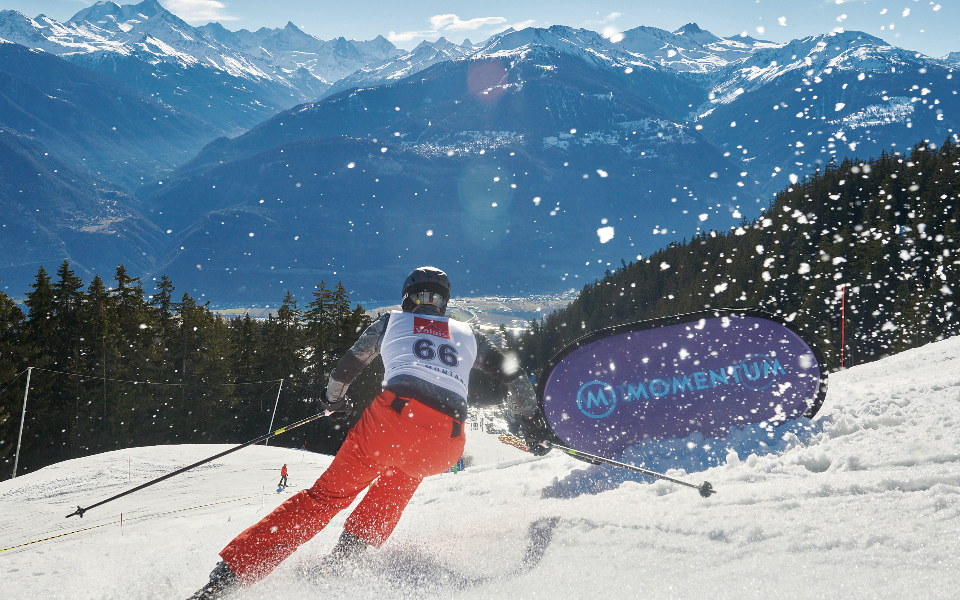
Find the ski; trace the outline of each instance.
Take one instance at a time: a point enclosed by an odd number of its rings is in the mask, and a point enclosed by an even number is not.
[[[478,577],[467,575],[452,567],[448,566],[412,547],[384,550],[373,555],[367,555],[354,562],[332,565],[323,560],[318,564],[297,568],[298,576],[310,584],[321,587],[336,584],[337,579],[347,576],[367,577],[368,572],[378,574],[397,587],[422,592],[440,593],[444,591],[472,589],[488,583],[517,577],[535,568],[541,561],[553,538],[554,531],[561,521],[557,516],[537,519],[529,525],[527,544],[519,564],[507,573]]]

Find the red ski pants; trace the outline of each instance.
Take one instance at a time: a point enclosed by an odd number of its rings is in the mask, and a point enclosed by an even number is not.
[[[459,424],[450,417],[412,400],[398,398],[385,390],[374,401],[351,431],[331,464],[311,488],[294,495],[261,520],[240,534],[221,551],[220,556],[244,584],[248,585],[262,579],[299,547],[320,532],[337,513],[349,506],[359,493],[375,482],[346,521],[344,530],[379,548],[390,535],[398,522],[402,512],[424,477],[444,472],[462,456],[465,440]]]

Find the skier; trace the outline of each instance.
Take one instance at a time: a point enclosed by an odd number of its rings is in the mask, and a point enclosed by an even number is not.
[[[538,456],[550,451],[543,441],[551,438],[528,377],[478,330],[444,315],[451,291],[447,274],[431,266],[415,269],[403,282],[401,309],[375,320],[336,365],[318,402],[328,416],[348,415],[352,407],[346,395],[348,387],[378,354],[382,357],[385,372],[383,389],[351,430],[331,464],[311,488],[297,493],[260,521],[241,533],[219,553],[222,560],[210,575],[210,581],[189,600],[215,600],[227,598],[240,588],[261,580],[301,545],[320,532],[339,511],[349,506],[361,491],[370,488],[347,520],[338,542],[320,567],[334,569],[357,559],[369,546],[380,547],[394,530],[403,510],[424,477],[445,472],[462,456],[465,442],[462,425],[467,416],[467,397],[471,367],[499,377],[506,385],[512,403],[518,407],[526,446]]]
[[[281,489],[287,486],[287,477],[288,473],[286,464],[284,464],[281,469],[281,478],[278,487]]]

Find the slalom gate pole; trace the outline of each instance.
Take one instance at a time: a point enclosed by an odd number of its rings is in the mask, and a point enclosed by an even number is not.
[[[198,466],[205,464],[234,452],[276,436],[288,431],[326,416],[326,412],[321,412],[290,425],[274,431],[215,455],[177,470],[147,482],[136,487],[84,508],[78,506],[76,511],[66,516],[68,518],[76,515],[82,517],[89,510],[140,490],[185,472]]]
[[[585,459],[596,464],[604,464],[620,468],[656,478],[668,481],[698,490],[701,496],[707,498],[712,494],[716,493],[711,484],[705,481],[699,486],[649,470],[588,453],[572,449],[555,443],[547,442],[551,448],[555,448],[574,457]]]
[[[27,367],[27,377],[24,395],[22,415],[18,437],[12,479],[16,477],[18,467],[19,457],[25,420],[26,410],[30,386],[31,375],[33,367]]]
[[[281,379],[280,382],[277,396],[273,413],[268,431],[272,430],[273,425],[275,418],[279,401],[280,395],[282,391],[283,379]],[[269,437],[264,443],[269,446]]]
[[[844,366],[845,332],[845,295],[846,285],[844,284],[841,289],[842,293],[841,318],[841,335],[840,358],[840,366],[842,370]]]

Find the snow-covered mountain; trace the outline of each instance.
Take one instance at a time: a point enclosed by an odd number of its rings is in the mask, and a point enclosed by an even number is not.
[[[355,87],[365,88],[394,83],[438,63],[454,60],[523,60],[542,52],[572,55],[598,67],[630,74],[646,70],[667,73],[705,90],[704,101],[687,106],[683,121],[710,130],[711,115],[721,106],[737,107],[750,95],[752,101],[768,95],[771,106],[784,102],[775,97],[806,82],[813,86],[829,78],[838,81],[852,75],[858,81],[869,78],[896,80],[895,88],[924,89],[911,80],[929,69],[955,68],[957,52],[939,60],[893,46],[879,38],[859,32],[833,32],[778,44],[745,36],[719,37],[691,23],[673,32],[642,26],[607,37],[594,31],[563,26],[502,31],[475,48],[454,45],[442,39],[435,43],[424,42],[411,53],[367,66],[333,84],[324,97]],[[915,94],[874,90],[870,102],[859,102],[858,94],[847,90],[851,81],[840,82],[837,97],[819,116],[838,131],[872,119],[872,115],[883,113],[879,125],[907,127],[914,102],[923,100]],[[796,129],[788,120],[777,129]],[[813,98],[825,107],[823,93]],[[746,140],[747,147],[760,147],[751,140]],[[937,119],[942,120],[943,110],[938,108]],[[770,160],[770,169],[781,166]],[[785,118],[786,112],[771,116]]]
[[[748,36],[736,36],[728,38],[722,38],[702,29],[695,23],[690,23],[671,33],[657,28],[641,26],[621,33],[622,39],[611,37],[610,41],[617,40],[616,45],[628,52],[641,56],[666,68],[682,72],[707,73],[719,70],[756,52],[777,45],[771,42],[756,40]]]
[[[411,51],[398,54],[396,50],[390,51],[383,60],[366,65],[337,81],[323,95],[328,96],[347,89],[380,85],[397,81],[421,71],[434,64],[468,56],[475,50],[468,40],[463,46],[455,44],[442,37],[435,42],[423,41]]]
[[[144,0],[139,4],[121,6],[109,1],[102,1],[80,11],[64,24],[43,15],[31,18],[14,11],[0,11],[0,38],[71,59],[83,54],[110,52],[123,56],[135,57],[150,64],[169,63],[183,67],[200,66],[216,69],[231,76],[263,85],[279,86],[288,90],[286,106],[314,98],[332,83],[370,63],[383,60],[400,53],[391,43],[381,37],[366,42],[352,42],[342,38],[325,41],[305,33],[291,22],[279,29],[262,28],[254,32],[244,30],[230,32],[217,22],[194,28],[163,7],[155,0]]]
[[[553,26],[547,29],[528,28],[518,32],[509,30],[491,38],[477,54],[486,56],[496,56],[528,50],[536,46],[545,46],[601,64],[619,68],[658,66],[668,71],[698,73],[713,73],[744,59],[759,51],[778,46],[773,43],[745,37],[720,38],[691,22],[673,33],[658,28],[641,26],[615,35],[605,36],[593,31],[562,26]]]
[[[744,216],[752,219],[772,194],[830,161],[903,150],[924,139],[936,144],[960,130],[960,102],[954,61],[922,56],[860,32],[837,32],[776,44],[747,37],[719,37],[691,23],[673,32],[643,26],[611,36],[565,26],[504,31],[477,45],[438,40],[401,53],[382,37],[366,42],[315,39],[289,22],[284,28],[231,32],[215,22],[195,29],[150,0],[132,7],[100,2],[65,23],[0,12],[0,37],[65,59],[119,81],[171,115],[204,124],[205,130],[179,127],[190,138],[176,145],[186,156],[155,156],[165,146],[130,137],[141,146],[105,159],[122,166],[101,175],[123,185],[149,183],[138,195],[156,212],[146,215],[171,235],[158,266],[195,288],[239,299],[256,291],[273,299],[285,289],[309,289],[328,273],[301,268],[312,256],[335,253],[352,242],[359,209],[348,202],[369,193],[386,207],[363,223],[378,223],[354,272],[369,291],[379,287],[381,274],[365,270],[396,238],[380,243],[377,231],[441,231],[403,208],[414,194],[416,203],[465,218],[441,225],[447,233],[410,238],[403,248],[437,248],[468,263],[478,258],[461,243],[467,239],[489,254],[481,262],[493,266],[521,247],[538,259],[540,277],[516,275],[533,292],[544,280],[568,287],[572,264],[581,264],[582,248],[558,250],[558,238],[590,240],[591,261],[603,267],[670,242],[659,235],[689,236],[706,226],[724,229]],[[499,159],[517,168],[516,195],[539,201],[505,210],[495,235],[464,206],[449,203],[481,165]],[[598,242],[595,221],[637,219],[641,213],[654,221],[633,234]],[[246,225],[275,228],[253,237],[208,226],[226,209],[241,211]],[[222,260],[220,276],[262,277],[237,285],[195,267]],[[84,155],[53,134],[41,139],[53,153]],[[127,168],[137,151],[154,162],[137,161],[159,174],[155,180]],[[347,153],[370,170],[338,167]],[[536,213],[550,196],[550,227]],[[28,126],[7,125],[24,136],[42,137]],[[266,199],[301,198],[273,206]],[[696,218],[709,212],[717,218],[706,224]],[[462,267],[479,281],[481,269]],[[560,222],[577,209],[577,220]],[[296,274],[277,275],[282,265]],[[506,244],[507,234],[523,241]]]
[[[346,89],[387,84],[411,75],[439,62],[468,57],[473,59],[512,56],[524,56],[539,49],[550,49],[575,56],[597,65],[615,69],[660,68],[671,72],[714,73],[763,49],[779,47],[771,42],[761,41],[745,36],[720,38],[691,23],[672,33],[655,27],[640,27],[612,36],[604,36],[594,31],[558,25],[547,28],[529,28],[519,31],[508,29],[475,46],[466,41],[460,47],[443,38],[434,43],[424,41],[410,53],[369,65],[334,84],[324,95],[329,96]]]
[[[719,71],[711,90],[714,95],[710,104],[725,104],[735,101],[740,94],[756,90],[789,74],[799,74],[804,79],[816,83],[835,71],[863,73],[876,72],[908,72],[915,73],[932,61],[928,58],[888,44],[883,40],[861,32],[852,31],[819,35],[795,40],[783,45],[770,45],[756,51]]]
[[[232,50],[248,57],[265,71],[281,79],[289,77],[289,73],[304,69],[328,85],[374,61],[385,60],[402,52],[381,36],[369,41],[349,41],[341,37],[326,42],[304,32],[290,21],[284,28],[276,29],[261,28],[255,32],[244,30],[230,32],[217,22],[197,28]]]
[[[715,48],[702,69],[678,62],[667,64],[623,49],[624,42],[582,29],[556,27],[503,32],[471,53],[417,70],[400,59],[379,66],[389,81],[371,81],[283,112],[238,137],[215,141],[163,181],[143,189],[141,196],[161,229],[173,231],[173,251],[159,267],[192,289],[213,285],[229,296],[238,272],[264,294],[280,295],[279,281],[295,290],[326,274],[303,269],[310,256],[333,254],[341,247],[366,248],[356,259],[342,257],[338,265],[351,273],[358,294],[375,294],[383,264],[372,270],[366,256],[377,256],[390,265],[407,260],[390,250],[400,238],[406,252],[457,257],[466,285],[507,277],[512,294],[566,283],[583,255],[605,265],[670,243],[660,235],[693,236],[708,216],[710,228],[726,229],[743,218],[754,218],[772,195],[833,160],[906,150],[924,138],[938,144],[960,128],[960,101],[951,68],[857,32],[827,34],[779,45],[750,41],[750,54],[736,58],[737,46],[690,25],[672,36],[690,48]],[[462,203],[463,190],[486,162],[510,170],[511,197],[549,199],[552,211],[541,211],[541,203],[494,201],[494,212]],[[611,216],[635,224],[642,214],[650,225],[604,242],[593,234]],[[407,212],[408,191],[428,213],[461,214],[461,223],[427,219],[422,211]],[[221,211],[242,209],[233,219],[249,230],[216,227]],[[244,253],[255,225],[264,244],[257,253]],[[285,263],[292,269],[270,282],[269,267]],[[511,259],[514,254],[536,258],[539,270]],[[375,199],[380,210],[369,214],[357,198]],[[417,50],[431,58],[442,54],[434,45],[422,44]],[[578,239],[579,246],[557,245],[556,239]],[[464,249],[468,244],[484,250],[485,256]],[[334,224],[347,222],[365,224],[347,229]],[[551,215],[547,228],[539,211]]]
[[[709,140],[740,158],[745,182],[754,182],[763,192],[772,193],[786,185],[782,175],[792,173],[791,179],[837,158],[878,156],[882,152],[904,151],[922,139],[938,145],[960,127],[960,102],[955,67],[936,59],[890,45],[883,40],[861,32],[847,31],[808,37],[761,50],[710,75],[703,81],[709,92],[707,102],[693,107],[688,122],[697,126]]]
[[[353,87],[366,88],[395,83],[435,65],[450,61],[500,61],[507,65],[535,62],[543,69],[553,69],[551,56],[566,55],[630,80],[653,78],[661,83],[651,88],[646,97],[672,118],[669,128],[697,128],[719,147],[736,148],[745,183],[752,182],[762,194],[772,193],[783,187],[775,175],[789,167],[791,172],[812,171],[820,164],[856,152],[857,147],[872,146],[871,155],[878,155],[881,149],[914,144],[919,122],[924,137],[938,142],[952,131],[957,117],[957,83],[952,74],[954,64],[894,46],[879,38],[857,31],[833,32],[777,44],[744,36],[721,38],[691,23],[673,32],[643,26],[609,37],[593,31],[562,26],[504,31],[472,50],[445,42],[422,43],[415,51],[393,60],[371,65],[334,84],[325,97]],[[634,147],[637,140],[619,139],[599,130],[580,134],[597,139],[610,137],[615,146]],[[681,94],[684,99],[661,96],[671,85],[703,92]],[[563,148],[566,132],[558,130],[550,139]],[[511,74],[513,85],[522,85],[524,77],[515,70]],[[430,141],[418,136],[421,147],[429,146]]]
[[[665,232],[694,232],[708,209],[720,227],[732,226],[741,218],[720,205],[738,193],[738,164],[680,121],[690,105],[703,103],[707,94],[692,83],[654,66],[625,73],[546,46],[530,45],[524,57],[495,53],[442,62],[389,85],[350,90],[290,109],[236,138],[217,140],[168,177],[141,190],[150,216],[171,235],[171,252],[157,267],[188,289],[218,289],[222,298],[246,295],[276,296],[279,284],[298,294],[315,279],[334,276],[316,264],[316,256],[336,256],[341,271],[350,273],[351,296],[380,298],[384,270],[399,268],[413,256],[444,256],[467,292],[516,294],[569,289],[585,253],[594,262],[613,263],[660,246],[662,238],[649,233],[656,226]],[[624,231],[613,240],[597,239],[597,226],[613,214]],[[279,276],[276,265],[295,267]],[[261,250],[249,252],[251,239]]]

